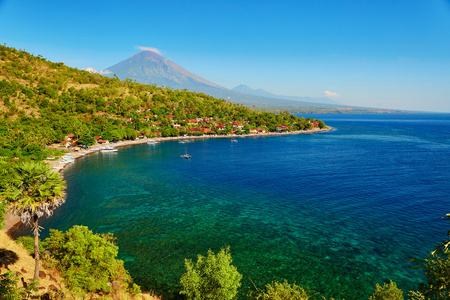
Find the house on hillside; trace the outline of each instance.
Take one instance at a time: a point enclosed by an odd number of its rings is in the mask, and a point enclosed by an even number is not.
[[[256,128],[256,131],[261,134],[262,133],[266,133],[266,130],[260,127]]]

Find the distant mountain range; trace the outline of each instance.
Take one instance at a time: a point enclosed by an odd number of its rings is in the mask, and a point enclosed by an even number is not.
[[[190,91],[201,92],[222,99],[227,99],[229,94],[232,102],[239,103],[252,107],[259,108],[291,110],[297,110],[306,109],[310,110],[321,109],[333,109],[337,103],[329,99],[325,98],[293,97],[276,95],[262,90],[253,90],[243,85],[241,85],[231,90],[218,85],[192,73],[177,64],[154,52],[150,51],[143,51],[102,71],[102,74],[106,74],[111,77],[115,75],[123,80],[128,78],[144,84],[155,84],[159,86],[165,86],[175,89],[186,89]]]
[[[251,95],[261,96],[263,97],[283,99],[287,100],[296,101],[316,103],[341,105],[340,103],[331,99],[324,97],[319,98],[307,97],[301,97],[291,96],[279,95],[273,94],[264,90],[260,89],[258,89],[254,90],[249,87],[245,85],[242,84],[238,86],[232,89],[232,90]]]

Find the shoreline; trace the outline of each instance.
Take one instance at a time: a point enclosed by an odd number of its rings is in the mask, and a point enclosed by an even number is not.
[[[112,146],[115,148],[130,146],[147,143],[148,140],[152,140],[158,142],[182,140],[212,139],[217,138],[228,138],[251,137],[281,136],[285,135],[308,134],[328,132],[335,129],[332,127],[327,127],[323,129],[314,128],[310,130],[283,132],[258,133],[256,134],[244,134],[238,135],[234,134],[222,135],[190,136],[168,137],[148,138],[126,141],[122,141],[115,143],[107,144],[108,146]],[[43,161],[52,167],[52,171],[61,173],[70,164],[80,158],[90,154],[100,152],[106,145],[99,145],[97,144],[89,149],[76,152],[70,152],[65,155],[72,158],[69,160],[64,160],[62,157],[57,160],[45,160]],[[8,212],[5,216],[5,220],[3,230],[8,234],[18,228],[22,223],[19,217]]]

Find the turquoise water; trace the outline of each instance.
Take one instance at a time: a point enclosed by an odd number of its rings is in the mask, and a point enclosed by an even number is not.
[[[450,115],[319,115],[325,122],[337,130],[328,133],[274,137],[240,138],[238,143],[231,143],[229,139],[201,140],[186,144],[171,142],[122,148],[116,153],[98,153],[79,160],[64,172],[69,186],[67,203],[55,212],[52,218],[41,223],[44,227],[65,230],[76,224],[86,225],[97,233],[113,232],[120,248],[120,257],[135,280],[145,290],[153,290],[170,298],[176,298],[179,280],[184,271],[184,260],[230,244],[234,264],[243,275],[241,298],[255,285],[261,287],[273,280],[286,280],[308,287],[324,296],[339,299],[367,299],[376,285],[392,279],[405,291],[414,289],[423,278],[421,272],[413,269],[409,259],[413,257],[423,257],[447,236],[448,222],[440,218],[449,212],[450,194]],[[187,161],[178,157],[186,151],[193,156]]]

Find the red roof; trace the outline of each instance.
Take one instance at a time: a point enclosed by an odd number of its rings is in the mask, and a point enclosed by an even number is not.
[[[144,119],[149,119],[151,117],[149,116],[144,116]]]
[[[164,117],[169,118],[173,118],[173,115],[167,115]]]
[[[70,138],[74,137],[74,134],[69,134],[66,136]]]
[[[99,139],[98,142],[99,143],[105,143],[109,141],[107,140]]]
[[[197,119],[188,119],[188,122],[195,123],[197,122]]]
[[[100,140],[101,138],[101,136],[94,136],[95,141],[96,140]]]
[[[199,131],[197,132],[200,132],[203,130],[200,128],[189,128],[191,129],[187,129],[187,131],[195,132]]]

